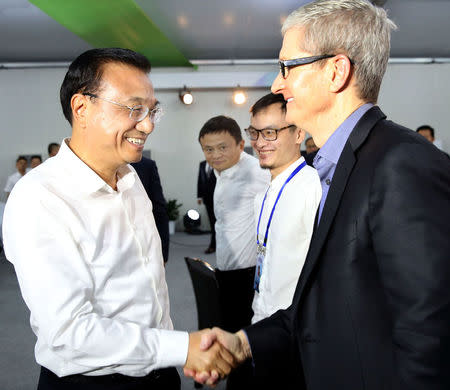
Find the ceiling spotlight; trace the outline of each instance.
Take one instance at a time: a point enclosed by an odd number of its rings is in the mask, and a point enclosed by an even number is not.
[[[241,89],[240,90],[239,84],[237,88],[233,93],[233,102],[238,105],[241,105],[245,103],[247,99],[246,93]]]
[[[179,96],[180,100],[185,104],[187,105],[191,105],[193,102],[193,97],[192,93],[188,90],[187,89],[185,85],[184,88],[184,89],[180,91]]]

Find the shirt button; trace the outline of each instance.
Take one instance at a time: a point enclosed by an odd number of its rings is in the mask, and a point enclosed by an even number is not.
[[[146,265],[149,261],[148,257],[143,257],[143,261]]]
[[[331,183],[331,181],[328,177],[325,182],[326,182],[327,185],[330,185]]]

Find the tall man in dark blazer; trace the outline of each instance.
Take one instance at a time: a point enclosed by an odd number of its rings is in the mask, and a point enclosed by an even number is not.
[[[206,160],[199,163],[199,170],[197,186],[197,196],[199,204],[203,203],[207,211],[208,217],[210,223],[211,231],[211,238],[209,246],[205,251],[207,254],[215,252],[216,246],[216,240],[215,227],[214,227],[216,220],[214,212],[214,202],[213,204],[214,191],[216,183],[216,178],[212,168],[207,164]]]
[[[141,161],[136,163],[131,164],[135,169],[141,181],[148,196],[152,203],[152,210],[158,232],[161,240],[163,258],[165,264],[168,260],[170,239],[169,232],[169,220],[167,210],[167,204],[163,194],[163,192],[157,166],[155,161],[146,157],[142,157]]]
[[[308,131],[320,149],[314,162],[321,179],[323,194],[317,217],[317,224],[306,260],[290,307],[233,335],[215,329],[204,338],[204,347],[217,340],[231,350],[239,361],[252,357],[256,375],[278,372],[281,379],[285,371],[294,370],[303,378],[303,390],[382,390],[442,390],[450,388],[450,221],[449,209],[450,189],[450,164],[442,152],[416,133],[387,120],[382,111],[375,105],[389,56],[390,31],[394,26],[382,9],[362,0],[320,0],[308,4],[293,12],[286,20],[282,30],[284,38],[279,58],[281,70],[272,86],[273,93],[282,93],[287,101],[287,120]],[[206,373],[197,373],[198,379],[207,379]]]

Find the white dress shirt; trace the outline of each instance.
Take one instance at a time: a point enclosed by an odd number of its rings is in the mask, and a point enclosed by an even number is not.
[[[299,276],[303,266],[308,250],[313,230],[315,216],[322,195],[322,191],[319,177],[315,169],[306,165],[287,183],[276,206],[269,229],[265,255],[259,287],[259,293],[255,291],[252,307],[254,314],[252,324],[273,314],[278,310],[287,308],[291,304]],[[292,172],[305,160],[301,157],[273,180],[269,186],[259,228],[259,243],[263,243],[267,225],[273,206],[281,188]],[[255,227],[257,224],[265,192],[257,195],[254,203]],[[256,248],[256,234],[252,244]]]
[[[242,151],[239,161],[233,166],[219,173],[215,171],[217,179],[214,194],[214,211],[216,218],[215,228],[216,232],[216,249],[217,267],[222,271],[240,269],[255,266],[256,258],[255,233],[256,229],[254,220],[253,205],[256,194],[266,189],[270,181],[270,171],[259,168],[259,160]]]
[[[10,193],[15,185],[23,176],[20,172],[15,172],[8,177],[4,190],[5,192]]]
[[[161,249],[161,244],[152,213],[152,205],[132,166],[125,166],[118,171],[117,192],[108,185],[70,150],[65,141],[57,155],[35,168],[17,183],[10,196],[5,210],[3,228],[5,255],[14,265],[23,297],[31,312],[30,322],[37,339],[35,354],[37,362],[62,377],[72,374],[100,375],[119,373],[130,376],[143,376],[158,368],[184,364],[187,356],[188,333],[174,331],[169,314],[169,300]]]

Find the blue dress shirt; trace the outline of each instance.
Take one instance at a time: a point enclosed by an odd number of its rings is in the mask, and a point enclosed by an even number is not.
[[[345,145],[350,135],[360,118],[374,105],[370,103],[366,103],[353,112],[331,135],[323,146],[317,153],[313,160],[313,164],[319,175],[322,188],[322,196],[319,209],[318,223],[320,220],[323,209],[338,161]]]

